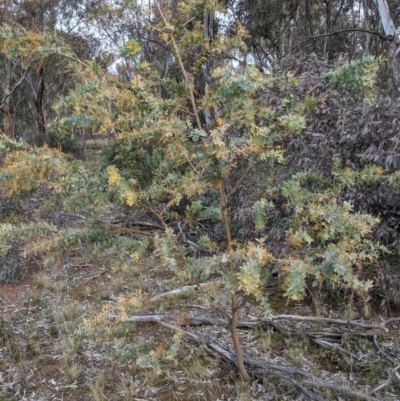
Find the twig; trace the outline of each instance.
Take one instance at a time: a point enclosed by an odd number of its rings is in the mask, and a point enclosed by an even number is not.
[[[207,286],[213,285],[220,282],[217,280],[215,281],[208,282],[204,283],[200,283],[195,285],[190,285],[186,286],[167,292],[156,295],[150,298],[148,301],[152,302],[157,301],[166,297],[179,294],[185,292],[192,290],[198,290],[202,288],[209,287]]]
[[[75,268],[79,268],[92,267],[93,265],[89,263],[85,263],[83,264],[77,264],[69,265],[69,267]]]
[[[37,56],[35,55],[30,61],[30,62],[27,68],[24,72],[19,80],[13,87],[13,88],[8,91],[6,91],[4,96],[0,104],[0,109],[2,109],[8,97],[10,97],[13,93],[21,84],[24,80],[32,65],[35,60],[36,60]]]
[[[390,378],[388,379],[384,382],[377,386],[372,390],[371,389],[371,394],[376,392],[380,390],[385,387],[386,387],[392,383],[392,379]]]

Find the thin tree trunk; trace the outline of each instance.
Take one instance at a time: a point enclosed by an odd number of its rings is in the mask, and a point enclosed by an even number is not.
[[[2,87],[3,91],[3,95],[2,100],[0,98],[0,111],[2,115],[2,125],[3,133],[7,136],[11,138],[13,137],[12,129],[11,108],[11,102],[10,98],[11,92],[11,84],[12,72],[11,61],[4,57],[4,78]],[[11,0],[0,0],[0,24],[5,23],[11,22],[11,7],[12,3]]]
[[[309,28],[310,36],[314,36],[315,34],[312,23],[312,19],[310,7],[309,0],[305,0],[305,12],[306,18],[309,24]],[[315,51],[315,41],[310,41],[307,45],[307,54],[309,54]]]
[[[326,11],[326,17],[327,33],[330,33],[331,31],[331,11],[330,6],[331,6],[329,1],[325,1]],[[327,36],[325,39],[324,48],[324,60],[329,59],[329,54],[330,46],[331,36]]]
[[[241,376],[244,381],[250,381],[251,378],[246,369],[244,363],[243,358],[237,327],[239,308],[236,292],[233,290],[231,297],[231,316],[229,324],[232,339],[234,347],[238,365],[239,372]],[[222,221],[225,233],[227,244],[227,248],[228,252],[232,252],[232,242],[228,215],[227,210],[227,200],[222,180],[219,185],[219,189],[220,201],[222,216]],[[234,266],[232,264],[231,268],[232,272],[234,270]]]
[[[369,8],[367,2],[367,0],[363,0],[364,16],[364,27],[366,30],[370,30],[369,17]],[[370,42],[371,36],[368,32],[366,35],[365,50],[365,55],[369,55]]]
[[[42,66],[39,71],[39,86],[35,103],[37,115],[37,120],[38,132],[36,140],[36,144],[42,147],[45,141],[46,130],[45,123],[45,119],[43,111],[43,102],[45,90],[44,71],[44,66]]]
[[[5,76],[3,84],[4,99],[0,107],[3,119],[3,131],[6,136],[13,139],[12,127],[11,112],[10,102],[11,82],[11,61],[5,58]]]
[[[207,10],[205,10],[204,15],[204,38],[206,43],[206,47],[209,48],[211,40],[215,39],[214,38],[214,20],[215,16],[214,13]],[[208,83],[211,75],[209,65],[212,65],[211,69],[213,69],[214,59],[210,61],[212,62],[205,63],[202,69],[204,80],[204,90],[207,91],[209,87]],[[211,125],[211,117],[210,112],[206,109],[202,112],[204,113],[205,123],[207,129],[209,129]]]
[[[229,324],[232,339],[234,347],[238,365],[239,372],[241,376],[244,381],[251,381],[251,378],[246,369],[244,363],[243,359],[243,355],[238,334],[237,327],[239,307],[237,301],[237,297],[235,292],[233,292],[231,298],[232,315]]]

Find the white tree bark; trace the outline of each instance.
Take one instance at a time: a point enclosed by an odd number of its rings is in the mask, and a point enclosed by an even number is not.
[[[392,38],[392,42],[390,46],[390,56],[392,60],[392,67],[394,79],[396,85],[399,92],[400,92],[400,29],[396,31],[396,28],[390,14],[389,8],[386,0],[374,0],[375,3],[378,9],[383,28],[386,36]]]
[[[389,8],[386,0],[374,0],[376,5],[378,9],[381,20],[385,33],[387,36],[391,36],[394,38],[396,35],[396,29],[390,14]]]

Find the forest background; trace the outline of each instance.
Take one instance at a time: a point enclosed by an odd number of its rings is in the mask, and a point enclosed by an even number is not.
[[[51,383],[63,399],[147,399],[150,392],[155,399],[279,399],[289,392],[289,399],[334,399],[339,392],[343,398],[395,400],[400,388],[398,335],[400,224],[400,107],[399,102],[400,76],[400,9],[396,1],[372,0],[199,1],[137,1],[1,0],[0,9],[1,136],[0,141],[0,283],[29,282],[29,293],[4,285],[18,296],[6,307],[20,305],[19,315],[4,314],[0,321],[1,367],[0,398],[47,396]],[[338,380],[323,380],[315,375],[322,370],[341,374]],[[225,375],[226,366],[215,355],[238,368]],[[34,367],[43,373],[29,376]],[[8,292],[2,300],[7,306]]]

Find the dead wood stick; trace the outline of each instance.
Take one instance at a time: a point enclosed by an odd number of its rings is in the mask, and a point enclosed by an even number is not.
[[[384,382],[377,386],[372,390],[371,389],[371,394],[376,392],[384,388],[385,387],[386,387],[392,383],[392,378],[390,378],[388,379]]]
[[[215,284],[219,282],[219,280],[214,280],[214,281],[192,285],[190,285],[178,288],[171,291],[155,295],[155,296],[151,297],[148,301],[152,302],[157,301],[166,297],[183,293],[192,290],[198,290],[202,288],[205,288],[211,285]]]
[[[209,318],[205,316],[200,316],[196,317],[190,317],[184,322],[190,326],[212,325],[219,326],[229,326],[229,322],[225,319],[219,318]],[[162,315],[145,315],[141,316],[133,315],[128,317],[126,321],[134,323],[146,323],[148,322],[153,323],[163,321],[165,322],[165,317]],[[239,328],[248,328],[252,329],[260,326],[260,323],[256,321],[252,322],[238,321],[237,326]]]
[[[16,381],[11,383],[1,384],[0,387],[1,388],[11,387],[18,383],[19,383],[20,380],[18,380]]]
[[[398,372],[399,368],[400,370],[400,365],[399,365],[392,370],[392,374],[400,381],[400,374]]]
[[[359,361],[363,360],[355,354],[345,349],[337,344],[333,344],[327,341],[320,339],[311,337],[311,341],[312,341],[317,344],[334,352],[337,351],[354,359],[358,361]]]
[[[182,287],[166,292],[158,294],[146,300],[145,298],[141,299],[143,301],[149,302],[153,302],[158,301],[164,298],[175,295],[190,291],[191,290],[198,290],[202,288],[205,288],[214,284],[218,284],[219,280],[215,280],[209,282],[196,284],[194,285],[189,285]],[[108,298],[112,301],[117,302],[118,301],[118,297],[113,295]]]
[[[163,230],[165,229],[160,225],[159,224],[142,221],[130,221],[129,220],[128,225],[133,226],[138,226],[152,228]]]
[[[156,223],[149,222],[143,221],[128,221],[120,219],[121,220],[107,221],[99,219],[98,221],[99,221],[104,224],[117,225],[121,223],[125,223],[126,225],[133,226],[137,226],[151,228],[157,229],[164,230],[164,227]]]
[[[400,365],[396,366],[391,372],[390,377],[384,382],[377,386],[372,390],[371,389],[371,393],[377,392],[379,390],[391,384],[393,379],[393,376],[400,380],[400,376],[397,371],[400,369]]]
[[[400,318],[392,318],[385,321],[379,324],[368,324],[362,323],[355,321],[327,318],[323,318],[308,316],[286,315],[276,315],[278,316],[273,316],[267,319],[261,319],[264,321],[285,320],[308,321],[328,323],[336,324],[353,326],[358,327],[369,329],[380,329],[388,332],[388,330],[385,326],[389,323],[395,321],[400,321]]]
[[[387,354],[379,344],[377,340],[377,335],[375,334],[371,337],[373,337],[373,341],[375,345],[379,352],[380,353],[391,362],[396,365],[399,363],[391,357],[391,356]]]

